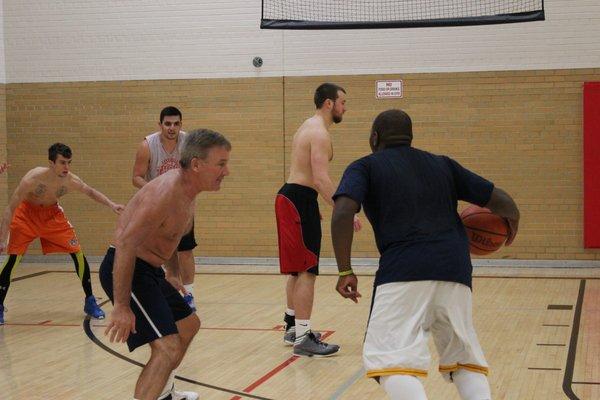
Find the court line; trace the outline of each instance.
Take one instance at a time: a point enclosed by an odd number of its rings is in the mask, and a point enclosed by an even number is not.
[[[35,323],[5,323],[5,325],[10,326],[22,326],[43,327],[47,327],[45,328],[52,327],[78,327],[81,325],[77,324],[50,324],[51,321],[43,321],[45,322]]]
[[[335,391],[329,399],[330,400],[336,400],[340,398],[349,388],[361,378],[365,376],[365,372],[364,368],[361,368],[355,373]]]
[[[100,348],[117,357],[123,360],[140,367],[144,367],[144,364],[134,360],[119,353],[110,348],[100,341],[94,334],[91,328],[89,315],[83,320],[83,327],[86,334],[90,340]],[[180,376],[176,374],[175,379],[176,379],[197,385],[202,386],[207,388],[251,398],[259,400],[274,400],[269,398],[253,395],[217,386],[204,383]]]
[[[47,274],[55,271],[41,271],[39,272],[33,273],[28,275],[22,276],[15,278],[11,279],[11,283],[14,282],[21,280],[22,280]]]
[[[551,371],[561,371],[561,368],[555,368],[537,367],[528,367],[528,370],[534,370]]]
[[[549,310],[572,310],[574,306],[570,305],[552,304],[551,304],[547,306],[548,311]]]
[[[286,360],[273,369],[243,390],[244,393],[249,393],[276,374],[301,357],[298,356],[292,356]],[[241,396],[234,396],[229,400],[241,400]]]
[[[583,301],[585,292],[586,280],[582,279],[580,282],[578,296],[574,314],[570,341],[562,387],[564,392],[570,400],[580,400],[574,392],[572,386],[574,371],[574,367],[576,355],[578,340]]]

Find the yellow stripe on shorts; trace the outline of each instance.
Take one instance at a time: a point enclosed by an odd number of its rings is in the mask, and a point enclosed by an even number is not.
[[[422,377],[427,377],[428,373],[426,370],[405,368],[385,368],[387,369],[370,370],[365,373],[368,378],[373,378],[378,376],[401,375],[410,375]]]

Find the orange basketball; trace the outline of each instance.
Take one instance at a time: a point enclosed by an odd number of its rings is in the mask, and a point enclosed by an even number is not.
[[[468,236],[471,253],[477,255],[483,255],[491,253],[499,249],[505,242],[508,236],[509,228],[506,221],[501,217],[492,213],[489,209],[471,205],[462,212],[460,216],[465,227]]]

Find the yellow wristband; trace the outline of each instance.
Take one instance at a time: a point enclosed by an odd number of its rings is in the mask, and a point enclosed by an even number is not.
[[[337,274],[341,277],[350,275],[354,274],[354,273],[352,269],[348,269],[350,270],[341,271]]]

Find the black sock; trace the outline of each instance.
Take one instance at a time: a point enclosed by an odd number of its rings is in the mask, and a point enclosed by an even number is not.
[[[295,326],[295,316],[288,315],[286,312],[284,315],[284,321],[286,325],[285,329],[286,331]]]

